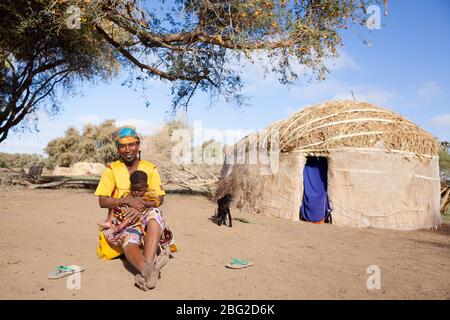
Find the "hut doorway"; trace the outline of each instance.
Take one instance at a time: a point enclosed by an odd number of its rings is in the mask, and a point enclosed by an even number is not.
[[[303,172],[303,177],[304,191],[302,203],[300,210],[300,219],[306,221],[321,223],[329,219],[330,208],[327,190],[327,185],[328,167],[327,158],[323,157],[308,157]]]

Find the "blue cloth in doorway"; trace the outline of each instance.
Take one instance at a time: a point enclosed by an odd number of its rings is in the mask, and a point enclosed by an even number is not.
[[[304,184],[304,192],[301,209],[300,210],[302,220],[317,222],[324,220],[330,207],[329,204],[327,190],[327,159],[322,157],[308,157],[304,170],[303,178]]]

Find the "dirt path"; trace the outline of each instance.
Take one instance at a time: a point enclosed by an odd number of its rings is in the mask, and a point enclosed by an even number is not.
[[[235,220],[233,228],[219,227],[210,221],[215,205],[201,197],[168,195],[162,208],[175,234],[179,251],[164,269],[156,290],[144,292],[134,287],[134,274],[127,270],[122,260],[100,261],[95,254],[97,242],[96,222],[105,216],[105,211],[99,208],[97,200],[90,190],[63,190],[40,190],[0,192],[0,211],[3,230],[0,240],[0,299],[259,299],[450,299],[450,225],[445,223],[439,231],[402,232],[383,230],[350,228],[294,222],[257,215],[245,215],[233,208],[232,215],[250,220],[249,225]],[[87,268],[81,277],[81,289],[69,290],[66,285],[66,279],[48,280],[46,274],[59,264],[78,264]],[[367,267],[377,264],[381,271],[381,290],[367,290]],[[234,257],[251,260],[256,264],[248,269],[230,270],[223,266]]]

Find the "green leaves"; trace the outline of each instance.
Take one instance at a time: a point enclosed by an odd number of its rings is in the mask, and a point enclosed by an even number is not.
[[[55,167],[56,165],[68,167],[79,161],[107,163],[117,160],[117,150],[111,138],[112,133],[117,129],[113,120],[108,120],[96,126],[88,123],[84,128],[81,134],[73,127],[67,129],[63,137],[56,138],[50,141],[45,149],[46,153],[49,155],[49,160]]]

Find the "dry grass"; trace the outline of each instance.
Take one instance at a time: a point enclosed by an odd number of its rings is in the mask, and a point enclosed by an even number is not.
[[[447,215],[450,214],[450,187],[446,186],[441,186],[441,205],[440,210],[443,215]]]
[[[368,103],[345,100],[341,101],[330,101],[320,105],[311,106],[297,112],[287,119],[277,122],[266,128],[263,134],[259,134],[258,142],[270,141],[270,134],[278,132],[279,148],[281,152],[288,152],[292,150],[299,150],[316,153],[326,153],[328,149],[346,147],[380,147],[392,151],[412,153],[419,157],[425,157],[437,155],[439,149],[437,141],[433,136],[402,116],[389,110],[380,108]],[[254,133],[240,141],[237,145],[242,146],[246,141],[255,137]]]
[[[22,188],[25,184],[27,174],[26,174],[22,172],[4,168],[0,168],[0,191],[7,191],[16,190]]]
[[[148,160],[157,165],[162,181],[164,185],[171,185],[180,190],[185,190],[210,196],[214,193],[215,184],[219,176],[221,164],[213,164],[209,165],[204,163],[194,164],[189,163],[183,164],[178,164],[179,158],[172,160],[172,151],[175,145],[180,142],[171,140],[173,130],[180,129],[190,130],[190,128],[184,126],[182,122],[176,121],[171,121],[152,135],[143,138],[141,143],[142,159]],[[202,150],[197,150],[200,154],[202,154]],[[202,146],[198,146],[195,148],[202,148]]]

